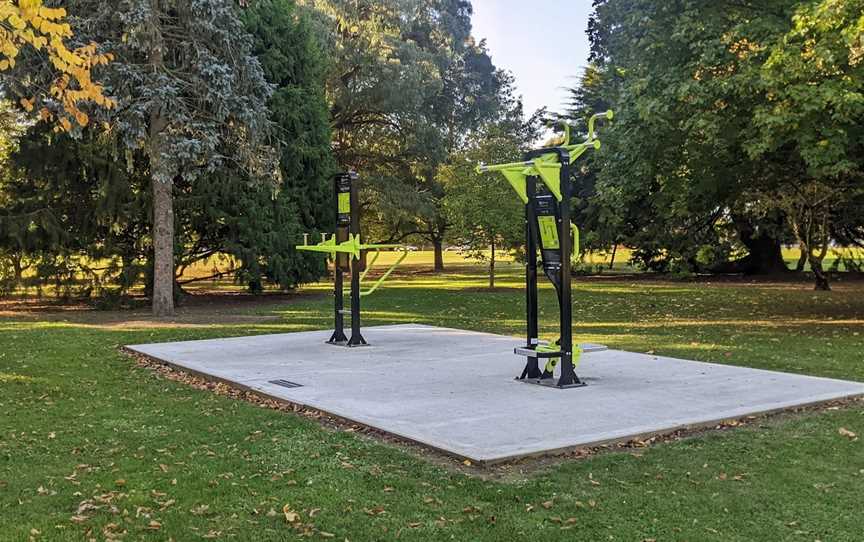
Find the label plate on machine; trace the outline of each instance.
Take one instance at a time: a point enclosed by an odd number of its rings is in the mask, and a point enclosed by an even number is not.
[[[561,279],[560,274],[562,259],[559,229],[560,212],[557,200],[552,194],[545,191],[535,196],[533,201],[534,211],[536,218],[536,230],[539,240],[543,269],[545,274],[558,290],[560,286]]]
[[[340,175],[336,180],[337,204],[337,209],[338,215],[337,222],[337,226],[346,227],[350,226],[351,216],[351,195],[352,183],[350,175]]]

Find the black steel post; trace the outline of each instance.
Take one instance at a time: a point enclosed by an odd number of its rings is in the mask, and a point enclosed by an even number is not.
[[[330,338],[327,342],[331,344],[343,344],[347,343],[348,339],[344,332],[344,317],[343,313],[344,309],[343,290],[343,268],[342,263],[344,259],[337,253],[334,258],[334,331]],[[344,235],[345,225],[340,217],[339,200],[340,189],[343,184],[344,173],[335,176],[333,180],[334,184],[335,229],[334,234],[337,242],[343,241],[342,237],[348,237]]]
[[[526,244],[526,307],[527,347],[531,350],[539,345],[537,266],[538,262],[537,256],[538,244],[537,239],[536,218],[533,205],[533,201],[536,195],[536,177],[529,177],[526,182],[526,191],[529,201],[525,208],[526,222],[525,226]],[[539,378],[543,375],[539,367],[538,358],[529,356],[526,361],[526,365],[520,379],[531,378]]]
[[[560,190],[563,198],[560,204],[559,238],[561,254],[560,281],[560,331],[561,373],[557,385],[561,387],[577,385],[581,383],[575,373],[572,360],[573,356],[572,321],[571,261],[572,245],[570,226],[570,210],[572,191],[572,185],[570,177],[570,162],[569,153],[563,150],[558,154],[561,165],[560,178]]]
[[[356,259],[352,256],[350,259],[351,279],[351,337],[348,342],[347,346],[360,346],[368,344],[363,337],[361,333],[360,296],[361,289],[360,280],[360,275],[361,259]],[[350,234],[356,237],[360,237],[360,210],[357,186],[358,175],[354,172],[350,172],[350,179],[351,183],[350,198],[351,215],[350,218]]]

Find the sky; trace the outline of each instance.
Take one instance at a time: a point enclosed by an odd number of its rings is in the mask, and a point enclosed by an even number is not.
[[[589,45],[586,33],[591,7],[591,0],[473,0],[473,35],[479,40],[485,38],[493,61],[497,67],[511,71],[515,76],[518,92],[523,95],[526,115],[545,105],[552,111],[561,111],[567,100],[566,88],[574,86],[582,70],[587,64]]]

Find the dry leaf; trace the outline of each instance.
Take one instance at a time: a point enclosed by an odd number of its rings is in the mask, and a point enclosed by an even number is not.
[[[289,504],[285,504],[283,508],[283,513],[287,522],[290,524],[298,523],[301,519],[299,514],[291,509]]]
[[[541,504],[542,507],[546,509],[550,509],[553,505],[554,504],[553,501],[549,500],[551,501],[546,501]]]
[[[838,431],[839,434],[852,440],[856,439],[857,437],[856,433],[853,432],[845,428],[841,427]]]
[[[204,504],[197,506],[190,510],[190,512],[194,515],[198,516],[206,514],[209,510],[209,505],[205,505]]]
[[[366,515],[375,516],[383,514],[385,512],[385,508],[382,506],[377,506],[373,508],[365,510]]]

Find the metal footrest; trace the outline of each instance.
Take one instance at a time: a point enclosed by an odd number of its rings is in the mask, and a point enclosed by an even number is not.
[[[543,359],[562,357],[562,352],[558,351],[550,352],[537,352],[534,347],[518,347],[513,350],[515,354],[526,357],[534,357]],[[599,352],[608,350],[607,346],[597,344],[588,343],[584,344],[580,344],[579,347],[584,355],[585,354],[595,352]],[[540,346],[546,346],[542,342]]]
[[[526,347],[518,347],[514,349],[514,353],[526,357],[532,357],[541,359],[556,358],[560,357],[564,354],[561,351],[539,352],[532,348]]]

